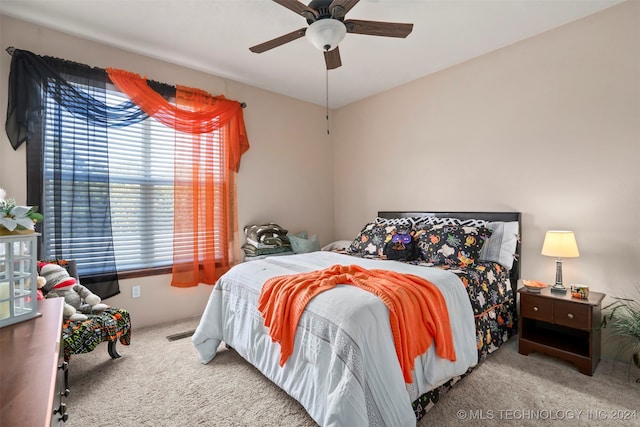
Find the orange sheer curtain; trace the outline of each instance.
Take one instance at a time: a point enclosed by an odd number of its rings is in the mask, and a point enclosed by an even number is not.
[[[226,99],[221,96],[215,97],[202,90],[180,86],[176,87],[176,106],[172,105],[147,85],[146,79],[130,72],[107,68],[109,77],[116,87],[128,96],[148,114],[176,131],[174,159],[174,255],[172,285],[179,287],[195,286],[199,283],[214,284],[216,280],[234,264],[239,261],[239,254],[235,176],[239,168],[241,156],[249,147],[240,103]]]

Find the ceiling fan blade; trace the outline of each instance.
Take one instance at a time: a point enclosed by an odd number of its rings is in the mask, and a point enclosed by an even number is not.
[[[348,33],[390,37],[406,38],[411,32],[414,24],[400,23],[383,22],[360,20],[345,20],[344,22]]]
[[[301,2],[297,0],[273,0],[273,1],[303,17],[314,22],[317,17],[317,12]]]
[[[297,39],[304,36],[307,28],[305,27],[265,42],[249,48],[251,52],[257,53],[261,53]]]
[[[329,11],[330,11],[334,19],[343,18],[346,14],[348,12],[360,1],[358,0],[333,0],[329,7]],[[339,7],[340,9],[335,10],[336,7]]]
[[[327,70],[338,68],[342,65],[339,50],[337,46],[335,49],[329,51],[325,51],[324,54],[326,65]]]

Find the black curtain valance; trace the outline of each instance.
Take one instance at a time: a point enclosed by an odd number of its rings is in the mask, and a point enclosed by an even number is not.
[[[112,106],[79,90],[68,82],[68,76],[99,82],[104,85],[109,82],[106,71],[107,70],[65,60],[46,56],[40,56],[28,51],[17,49],[11,49],[12,58],[9,79],[6,131],[13,148],[17,149],[23,143],[29,141],[38,131],[35,127],[43,113],[43,104],[42,97],[44,93],[51,97],[62,107],[78,118],[95,126],[110,127],[120,127],[146,120],[149,116],[131,101]],[[147,81],[150,87],[167,99],[175,96],[175,87],[162,83]]]

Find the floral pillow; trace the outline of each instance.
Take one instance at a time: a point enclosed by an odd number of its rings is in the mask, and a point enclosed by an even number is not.
[[[397,225],[384,223],[382,224],[375,221],[365,225],[358,235],[351,244],[348,251],[356,255],[370,257],[382,257],[383,255],[385,243],[390,239]]]
[[[418,247],[422,258],[427,262],[437,265],[447,265],[451,267],[465,267],[474,263],[479,257],[480,252],[485,242],[491,235],[492,231],[485,227],[454,225],[438,224],[419,234],[418,239]]]

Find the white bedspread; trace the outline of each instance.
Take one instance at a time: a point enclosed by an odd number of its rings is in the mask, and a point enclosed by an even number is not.
[[[244,263],[236,266],[223,276],[214,287],[198,327],[192,339],[203,363],[208,363],[214,358],[221,341],[232,347],[266,376],[302,404],[313,419],[322,426],[414,426],[416,422],[411,402],[427,391],[466,371],[477,363],[476,335],[471,305],[467,293],[458,277],[448,271],[411,265],[400,262],[364,259],[331,252],[312,253],[269,258]],[[256,307],[262,284],[271,277],[305,272],[327,268],[336,264],[356,264],[369,269],[390,269],[423,277],[437,285],[447,301],[457,360],[453,362],[437,357],[433,344],[427,353],[416,358],[413,384],[405,384],[395,350],[387,308],[379,298],[354,286],[340,285],[313,298],[302,316],[296,333],[294,351],[283,367],[279,366],[280,347],[273,343]]]

